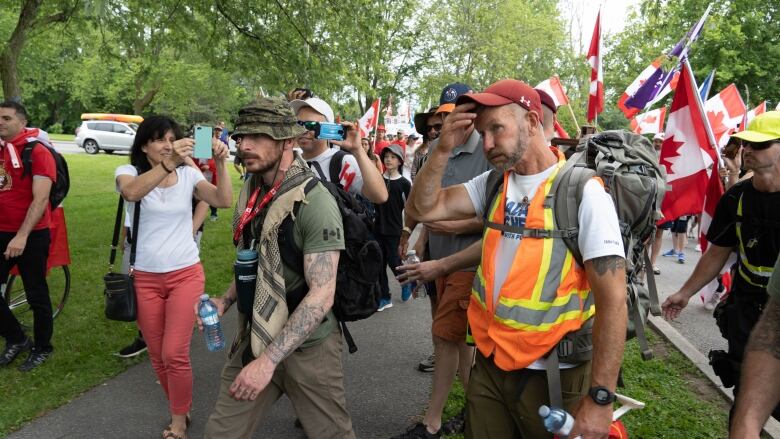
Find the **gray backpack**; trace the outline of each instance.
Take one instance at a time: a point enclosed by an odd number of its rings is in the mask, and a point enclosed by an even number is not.
[[[577,240],[579,233],[578,212],[585,184],[596,175],[601,178],[616,207],[626,256],[627,296],[629,315],[627,339],[638,337],[643,359],[648,360],[652,355],[645,333],[644,326],[649,310],[655,315],[660,315],[656,285],[646,248],[651,244],[660,214],[660,207],[666,188],[665,171],[658,163],[658,159],[650,141],[642,136],[626,131],[607,131],[582,139],[573,154],[557,175],[545,204],[553,206],[555,230],[544,234],[545,238],[562,238],[578,263],[583,264]],[[592,324],[588,324],[579,331],[568,335],[558,344],[557,355],[561,362],[574,362],[589,359],[592,348],[590,337]],[[491,206],[503,182],[501,173],[493,171],[489,176],[486,188],[487,206]],[[525,229],[519,232],[526,236],[540,236],[540,231]],[[648,288],[642,278],[643,270],[647,272]]]

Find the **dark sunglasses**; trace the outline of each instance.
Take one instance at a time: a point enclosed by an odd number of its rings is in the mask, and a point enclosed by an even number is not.
[[[780,141],[776,140],[771,140],[764,142],[744,142],[743,145],[745,147],[749,147],[755,151],[768,149],[775,144],[780,143]]]
[[[433,129],[437,131],[441,131],[442,127],[442,124],[436,124],[432,125],[428,125],[427,128],[430,132],[431,129]]]
[[[309,131],[316,131],[318,124],[319,126],[319,122],[315,121],[299,120],[297,122],[298,125],[302,126]]]

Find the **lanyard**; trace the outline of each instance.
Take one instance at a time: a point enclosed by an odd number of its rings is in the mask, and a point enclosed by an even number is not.
[[[273,199],[279,188],[283,179],[280,179],[266,195],[262,199],[258,205],[255,205],[256,200],[260,192],[260,188],[256,189],[251,196],[237,226],[233,239],[237,242],[241,239],[243,230],[248,223]]]

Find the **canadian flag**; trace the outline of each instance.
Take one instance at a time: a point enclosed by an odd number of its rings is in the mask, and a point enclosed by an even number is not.
[[[360,130],[361,137],[368,137],[372,129],[377,125],[379,113],[380,103],[381,99],[376,99],[368,109],[366,113],[360,118],[358,122]]]
[[[653,134],[662,133],[664,128],[664,123],[666,116],[666,107],[661,107],[661,108],[644,113],[631,120],[631,127],[633,132],[639,134]]]
[[[747,125],[756,116],[763,113],[767,111],[767,104],[765,100],[755,108],[747,112],[746,120],[741,129],[745,130]]]
[[[717,158],[708,138],[705,116],[700,104],[698,92],[689,66],[686,61],[683,67],[679,83],[673,99],[667,123],[665,139],[661,147],[660,163],[666,167],[667,175],[667,182],[673,190],[667,192],[662,203],[662,213],[665,220],[672,220],[684,215],[701,213],[708,181],[707,169]]]
[[[716,95],[706,101],[704,106],[715,140],[719,147],[724,147],[727,143],[730,135],[734,133],[742,122],[747,110],[735,84],[732,83]]]
[[[603,83],[603,77],[601,53],[601,40],[600,11],[598,12],[590,47],[587,55],[589,63],[591,67],[591,80],[589,94],[587,116],[587,121],[590,122],[594,121],[599,113],[603,111],[604,98]]]
[[[535,88],[545,91],[553,100],[556,106],[556,108],[562,105],[568,105],[569,101],[567,96],[558,77],[554,76],[538,84]]]

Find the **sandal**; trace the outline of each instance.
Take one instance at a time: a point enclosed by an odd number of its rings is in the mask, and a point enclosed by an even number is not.
[[[172,424],[168,424],[163,431],[163,439],[165,439],[169,437],[168,433],[172,433],[171,430]],[[188,430],[190,426],[192,421],[190,414],[186,414],[185,422],[185,426]],[[182,439],[177,436],[173,439]]]
[[[163,439],[187,439],[185,433],[185,436],[179,436],[172,432],[173,431],[168,431],[163,437]]]

